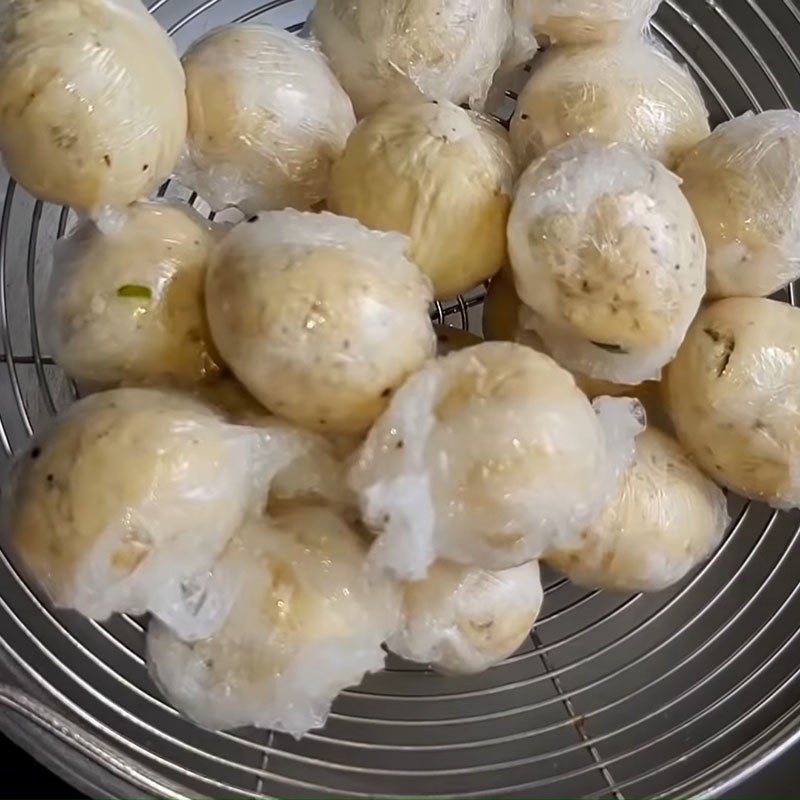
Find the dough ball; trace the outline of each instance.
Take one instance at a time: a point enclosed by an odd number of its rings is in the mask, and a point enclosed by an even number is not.
[[[225,557],[238,563],[234,575],[239,594],[225,625],[215,636],[189,646],[158,624],[151,625],[148,638],[148,655],[152,675],[172,703],[193,720],[206,728],[223,729],[254,725],[299,736],[324,724],[335,696],[346,687],[358,683],[366,672],[378,671],[385,663],[381,643],[397,626],[399,607],[398,589],[390,583],[371,584],[364,572],[366,548],[355,532],[330,510],[309,507],[294,509],[246,528]]]
[[[96,213],[106,207],[122,207],[151,193],[173,170],[185,140],[187,125],[184,74],[172,43],[139,0],[5,0],[0,15],[0,152],[9,171],[28,191],[40,199]]]
[[[518,15],[522,16],[533,28],[537,34],[545,36],[553,43],[563,44],[605,42],[641,35],[659,5],[661,0],[514,0]]]
[[[357,221],[333,215],[286,211],[263,214],[257,221],[239,226],[223,242],[213,257],[207,284],[208,313],[214,339],[226,362],[249,391],[274,413],[304,427],[330,433],[358,433],[364,431],[384,409],[393,390],[434,354],[435,340],[428,312],[431,296],[429,282],[405,256],[409,241],[405,237],[366,230]]]
[[[788,305],[760,298],[731,298],[712,303],[698,315],[675,361],[669,366],[664,387],[666,406],[681,441],[695,461],[717,482],[746,497],[762,500],[778,508],[800,507],[800,335],[800,311]]]
[[[200,610],[192,601],[188,586],[197,575],[206,571],[259,499],[257,473],[263,469],[260,437],[248,428],[230,426],[200,403],[178,394],[142,389],[122,389],[91,396],[75,404],[16,466],[11,485],[11,530],[13,542],[27,566],[59,607],[73,608],[88,617],[101,620],[116,612],[139,614],[152,610],[185,635],[195,634],[198,624],[212,626],[220,620],[194,618]]]
[[[105,235],[90,221],[85,222],[68,239],[58,242],[46,309],[47,338],[58,363],[71,378],[97,386],[166,383],[189,386],[217,374],[221,368],[206,322],[204,292],[207,264],[216,239],[215,229],[189,206],[157,202],[136,204],[127,211],[122,229]]]
[[[490,569],[504,569],[537,558],[553,547],[570,545],[615,495],[619,479],[633,455],[633,438],[641,428],[638,402],[604,399],[595,411],[569,374],[549,358],[517,344],[485,343],[433,361],[406,382],[369,434],[350,473],[350,483],[359,493],[363,519],[378,538],[371,557],[374,568],[411,580],[421,580],[437,557]]]
[[[493,571],[440,561],[433,565],[427,578],[419,582],[407,584],[404,589],[402,621],[399,630],[386,642],[392,651],[409,660],[430,664],[438,671],[448,674],[466,674],[482,672],[510,657],[525,641],[539,614],[543,599],[538,563],[534,561],[509,569]]]
[[[573,548],[550,554],[547,563],[566,574],[573,582],[583,586],[622,592],[658,592],[678,582],[710,555],[720,542],[729,522],[725,497],[721,490],[694,465],[677,441],[653,428],[649,428],[637,438],[634,462],[626,474],[617,497],[598,520],[584,531],[580,543]]]
[[[521,179],[509,222],[509,250],[517,292],[525,305],[520,312],[522,325],[537,332],[554,358],[566,367],[593,378],[620,383],[635,384],[659,377],[661,368],[672,359],[698,309],[705,290],[705,245],[698,223],[673,174],[629,145],[606,145],[588,138],[561,146],[530,166]]]
[[[326,198],[332,162],[341,154],[355,121],[352,104],[315,45],[287,32],[266,25],[250,24],[217,28],[192,46],[182,61],[186,72],[189,115],[188,153],[180,165],[181,178],[217,210],[236,205],[249,215],[263,209],[310,208]]]
[[[683,181],[683,190],[696,213],[708,246],[708,274],[709,294],[713,297],[768,296],[800,277],[800,114],[796,110],[778,110],[754,115],[750,113],[719,126],[710,137],[693,148],[681,162],[678,172]]]
[[[412,240],[411,257],[432,280],[436,298],[448,299],[472,289],[498,271],[507,261],[506,229],[516,171],[508,137],[501,126],[477,112],[465,110],[445,101],[388,104],[360,123],[350,138],[343,156],[333,168],[329,205],[331,211],[357,219],[370,228],[407,234]]]
[[[441,356],[449,355],[450,353],[474,346],[483,342],[480,337],[467,331],[444,324],[435,324],[434,329],[437,340],[437,354]]]
[[[311,32],[319,41],[341,83],[351,98],[358,116],[366,116],[388,102],[404,103],[424,97],[480,106],[485,101],[494,76],[513,40],[513,28],[509,4],[504,0],[405,0],[318,0],[311,16]]]
[[[647,42],[629,40],[621,43],[574,47],[554,48],[537,61],[537,66],[519,98],[511,126],[511,142],[522,167],[566,140],[588,134],[605,142],[626,142],[672,168],[679,157],[709,134],[708,112],[699,89],[686,68],[674,62],[667,53]]]

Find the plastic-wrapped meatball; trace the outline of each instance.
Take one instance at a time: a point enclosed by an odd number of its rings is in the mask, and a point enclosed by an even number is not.
[[[409,102],[424,97],[480,106],[486,98],[495,73],[512,43],[513,28],[509,5],[505,0],[383,0],[318,0],[311,17],[311,30],[331,62],[333,68],[353,102],[358,116],[363,118],[388,102]]]
[[[676,353],[705,293],[705,245],[698,223],[675,178],[662,165],[626,144],[607,145],[589,138],[564,144],[530,166],[520,181],[508,226],[509,248],[516,288],[523,303],[522,324],[538,332],[552,356],[566,367],[590,377],[620,383],[635,384],[655,378]]]
[[[196,633],[198,609],[185,586],[211,565],[251,509],[255,509],[267,482],[264,439],[249,428],[229,425],[203,405],[182,395],[146,389],[120,389],[92,396],[79,402],[40,439],[16,466],[11,483],[10,532],[15,549],[58,606],[72,608],[91,618],[104,619],[116,611],[140,614],[151,610],[186,636]],[[205,619],[203,624],[211,627],[220,620]],[[283,466],[278,459],[271,468]]]
[[[339,157],[356,122],[351,103],[315,44],[268,25],[231,25],[214,30],[192,46],[182,61],[186,72],[189,115],[188,152],[178,169],[182,180],[200,193],[216,210],[235,205],[250,215],[264,209],[281,209],[288,206],[307,210],[326,198],[331,165]]]
[[[438,671],[448,674],[467,674],[481,672],[511,656],[525,641],[539,614],[543,599],[538,563],[534,561],[509,569],[494,571],[462,566],[448,561],[439,561],[432,566],[429,575],[421,581],[404,585],[401,627],[387,642],[391,650],[409,660],[430,664]]]
[[[409,580],[421,580],[437,557],[496,570],[516,566],[539,556],[556,546],[569,546],[614,495],[618,481],[632,457],[634,436],[642,428],[636,401],[603,399],[595,410],[568,373],[549,358],[523,346],[509,343],[486,343],[434,361],[406,382],[369,434],[350,473],[350,483],[359,493],[363,520],[378,537],[371,556],[373,567]]]
[[[767,296],[800,277],[800,113],[793,110],[777,110],[754,115],[750,113],[719,126],[710,137],[691,150],[680,163],[678,173],[683,180],[683,190],[697,215],[709,249],[708,268],[709,294],[714,297]]]
[[[344,155],[333,167],[329,205],[331,211],[356,218],[369,228],[406,233],[412,240],[411,257],[432,280],[436,297],[445,300],[470,290],[498,271],[508,261],[505,232],[517,170],[507,135],[501,126],[477,112],[464,110],[446,101],[388,104],[361,122],[349,139]]]
[[[580,543],[573,548],[549,554],[548,563],[566,574],[573,582],[583,586],[622,592],[658,592],[678,582],[710,555],[720,542],[729,522],[724,494],[710,479],[701,473],[678,442],[654,428],[649,428],[637,438],[634,462],[626,474],[617,497],[606,509],[600,518],[583,532]]]
[[[518,15],[532,26],[536,33],[547,37],[552,43],[565,44],[583,44],[616,40],[641,34],[660,4],[660,0],[513,0]]]
[[[187,121],[184,72],[169,38],[138,0],[5,0],[0,11],[0,152],[10,173],[37,198],[96,213],[107,207],[121,207],[146,196],[173,171],[186,137]]]
[[[631,144],[670,167],[689,149],[709,135],[708,113],[700,91],[686,68],[676,63],[658,47],[644,41],[628,40],[620,43],[554,48],[542,57],[520,96],[511,125],[511,141],[520,163],[524,166],[566,140],[589,134],[605,142],[623,142]]]
[[[665,402],[680,440],[697,463],[719,483],[746,497],[762,500],[778,508],[800,507],[800,410],[800,311],[788,305],[760,298],[734,298],[717,301],[704,309],[695,321],[675,361],[669,367],[664,385]]]
[[[379,670],[385,661],[381,643],[397,626],[400,594],[392,582],[370,583],[364,571],[366,546],[348,525],[328,509],[308,507],[284,512],[244,529],[226,557],[238,562],[238,596],[225,626],[215,636],[189,646],[158,624],[150,625],[148,651],[151,672],[169,699],[185,714],[206,728],[223,729],[254,725],[300,736],[324,724],[334,698],[342,689],[359,682],[365,673]]]
[[[435,353],[435,338],[428,312],[431,295],[429,282],[407,258],[408,240],[400,235],[369,231],[356,221],[326,213],[318,214],[284,211],[264,214],[256,221],[240,225],[223,241],[212,260],[207,283],[207,306],[213,337],[222,355],[242,383],[272,412],[307,428],[330,433],[360,433],[383,411],[394,388]]]
[[[165,383],[189,386],[219,373],[220,365],[206,323],[204,293],[207,264],[217,236],[213,227],[190,207],[157,202],[136,204],[126,212],[121,230],[104,234],[90,220],[82,224],[68,239],[58,242],[47,302],[47,338],[58,363],[72,379],[94,386]]]

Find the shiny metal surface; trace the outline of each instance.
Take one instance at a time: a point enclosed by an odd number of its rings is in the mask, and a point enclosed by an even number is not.
[[[779,513],[731,497],[732,529],[713,560],[680,586],[662,595],[623,597],[579,590],[555,576],[547,576],[546,607],[527,645],[508,662],[479,677],[445,678],[399,660],[339,698],[328,727],[299,741],[267,732],[210,733],[193,727],[166,704],[149,681],[143,659],[142,621],[122,617],[101,625],[47,607],[36,587],[25,584],[9,552],[0,554],[0,684],[0,727],[90,794],[193,797],[421,796],[587,797],[698,796],[720,793],[789,746],[800,734],[800,512]],[[800,4],[787,0],[665,0],[657,16],[656,33],[692,68],[706,95],[715,122],[747,110],[800,105]],[[51,246],[73,223],[68,211],[36,203],[12,182],[7,182],[0,221],[0,445],[6,462],[49,417],[73,400],[73,390],[50,359],[38,332],[37,314],[51,266]],[[151,10],[183,48],[209,28],[226,21],[258,19],[298,30],[309,10],[310,0],[149,0]],[[438,309],[447,323],[478,328],[480,297]],[[197,201],[176,186],[164,190]]]

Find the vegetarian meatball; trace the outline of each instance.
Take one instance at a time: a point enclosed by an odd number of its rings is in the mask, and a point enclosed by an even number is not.
[[[74,608],[88,617],[101,620],[116,612],[140,614],[150,610],[187,636],[196,630],[199,608],[192,600],[194,594],[188,587],[197,575],[207,570],[265,491],[260,480],[263,458],[261,437],[249,428],[228,425],[205,406],[185,396],[147,389],[121,389],[92,396],[77,403],[40,439],[16,466],[10,487],[12,541],[29,569],[60,607]],[[212,627],[221,620],[205,620],[204,625]]]
[[[399,600],[397,588],[389,582],[371,583],[364,572],[366,548],[356,533],[331,511],[321,508],[297,508],[245,527],[225,556],[237,566],[231,573],[239,592],[227,621],[216,636],[188,645],[157,623],[151,624],[148,639],[148,656],[151,673],[168,698],[185,714],[205,728],[233,728],[250,725],[287,732],[297,737],[324,724],[335,696],[343,689],[359,682],[365,673],[379,670],[385,661],[381,643],[397,626]]]
[[[800,475],[798,471],[800,442],[800,311],[786,304],[759,298],[733,298],[717,301],[700,312],[674,362],[669,366],[664,387],[666,404],[680,440],[693,458],[715,481],[746,497],[762,500],[778,508],[800,507]]]
[[[315,44],[268,25],[249,24],[225,26],[212,31],[192,46],[182,60],[186,72],[189,115],[188,154],[179,168],[182,180],[200,193],[216,210],[236,205],[249,215],[261,210],[291,207],[307,210],[326,198],[332,162],[339,156],[355,123],[352,105]]]
[[[719,126],[709,138],[701,142],[684,157],[678,169],[683,189],[697,216],[708,246],[708,273],[709,293],[712,297],[767,296],[800,277],[800,174],[796,165],[800,162],[800,112],[780,109],[755,115],[748,114]]]
[[[636,401],[603,399],[595,410],[569,374],[549,358],[526,347],[509,343],[485,343],[433,361],[405,383],[368,435],[350,473],[350,483],[359,494],[363,519],[377,537],[371,557],[373,567],[410,580],[422,580],[437,557],[489,569],[504,569],[536,558],[554,547],[569,546],[614,496],[621,476],[633,455],[633,438],[641,428],[640,407]]]
[[[134,204],[126,213],[124,226],[117,232],[103,233],[90,221],[84,222],[68,239],[58,242],[47,302],[47,337],[57,362],[72,379],[105,388],[120,385],[164,383],[190,386],[216,375],[221,368],[206,322],[204,293],[207,264],[217,237],[215,229],[189,206],[158,202]]]
[[[399,629],[387,642],[391,650],[409,660],[430,664],[438,671],[451,674],[465,674],[481,672],[501,662],[514,653],[526,639],[539,614],[543,599],[538,563],[534,561],[509,569],[492,571],[440,561],[433,565],[427,578],[419,582],[406,584],[404,589],[402,621]]]
[[[729,522],[726,500],[721,490],[695,466],[679,443],[655,428],[649,428],[637,438],[634,462],[625,475],[618,495],[596,522],[585,530],[576,547],[548,554],[548,563],[563,572],[575,583],[592,588],[596,587],[619,592],[658,592],[678,582],[710,555],[720,542]]]
[[[108,207],[123,207],[150,194],[174,169],[186,136],[187,118],[184,74],[172,43],[139,0],[5,0],[0,11],[0,152],[11,175],[39,199],[97,213]]]
[[[698,223],[674,176],[659,163],[626,144],[605,145],[590,138],[564,144],[530,166],[521,178],[509,221],[509,249],[517,293],[525,305],[520,312],[523,326],[535,330],[560,364],[590,377],[617,383],[635,384],[657,377],[677,351],[705,293],[705,245]]]
[[[652,44],[635,39],[618,43],[554,48],[542,57],[519,98],[511,127],[511,141],[520,163],[523,167],[564,141],[586,135],[608,142],[624,142],[635,146],[671,168],[682,155],[709,134],[708,112],[699,89],[686,68],[674,62],[668,54]]]
[[[421,98],[449,100],[457,104],[466,102],[480,106],[486,98],[495,73],[513,40],[513,28],[509,4],[504,0],[401,0],[318,0],[311,16],[311,31],[321,44],[343,86],[352,99],[358,116],[366,116],[388,102],[407,102]]]
[[[285,211],[262,214],[259,220],[237,227],[223,242],[212,259],[207,282],[207,306],[212,335],[224,359],[247,389],[272,412],[304,427],[328,433],[358,433],[366,430],[386,405],[393,390],[435,353],[435,338],[428,312],[431,295],[429,282],[407,258],[408,240],[402,236],[369,231],[356,221],[326,213],[316,214]]]
[[[388,104],[361,122],[349,139],[344,155],[333,168],[329,205],[331,211],[358,219],[369,228],[406,233],[412,240],[411,257],[432,280],[436,298],[447,299],[468,291],[498,271],[507,261],[506,228],[517,170],[506,133],[501,126],[477,112],[464,110],[446,101]]]

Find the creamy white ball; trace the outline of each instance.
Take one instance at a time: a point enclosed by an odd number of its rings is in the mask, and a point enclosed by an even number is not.
[[[176,708],[206,728],[223,729],[253,725],[299,736],[324,724],[335,696],[344,688],[358,683],[365,673],[379,670],[385,661],[381,643],[398,625],[399,593],[392,583],[371,584],[364,571],[366,547],[355,531],[328,509],[299,508],[265,519],[244,529],[225,557],[237,566],[229,573],[239,591],[225,626],[214,636],[188,646],[162,626],[152,623],[148,637],[148,659],[153,677]]]
[[[686,154],[678,168],[683,190],[696,213],[708,246],[709,294],[713,297],[768,296],[800,277],[800,177],[797,166],[800,159],[800,113],[793,110],[777,110],[745,115],[721,125],[711,135]]]
[[[523,346],[509,343],[485,343],[433,361],[403,384],[369,434],[351,469],[350,483],[359,494],[363,519],[377,537],[371,557],[373,568],[412,580],[421,580],[437,557],[490,569],[501,569],[525,563],[554,547],[569,545],[615,495],[618,481],[633,455],[633,438],[641,428],[638,402],[603,399],[595,410],[569,374],[549,358]]]
[[[390,637],[387,643],[392,651],[409,660],[428,664],[444,674],[468,674],[482,672],[510,657],[527,638],[539,614],[543,599],[538,563],[534,561],[504,570],[487,570],[459,565],[448,561],[438,561],[432,567],[426,579],[404,585],[401,622],[399,630]]]
[[[708,112],[699,89],[687,69],[673,61],[668,54],[650,43],[633,39],[618,43],[554,48],[539,59],[531,77],[520,95],[510,129],[511,143],[522,167],[566,140],[589,135],[606,142],[624,142],[635,146],[671,168],[682,155],[709,134]]]
[[[186,73],[189,120],[188,150],[178,170],[183,181],[201,194],[216,210],[235,205],[249,215],[265,209],[310,208],[326,198],[332,162],[340,156],[355,122],[352,105],[315,44],[269,25],[243,24],[217,28],[194,44],[182,59]]]
[[[412,239],[411,257],[431,279],[436,298],[447,299],[470,290],[498,271],[507,262],[506,229],[516,175],[515,161],[505,130],[487,117],[445,101],[388,104],[361,122],[350,137],[343,155],[333,168],[328,206],[331,211],[358,219],[369,228],[405,233]]]
[[[326,433],[358,433],[364,431],[384,409],[393,390],[435,353],[435,339],[428,311],[431,296],[430,283],[407,257],[408,241],[405,237],[368,230],[354,220],[333,215],[285,211],[262,214],[258,220],[236,227],[216,250],[209,270],[206,297],[212,336],[223,358],[246,388],[272,412],[300,425]]]
[[[631,38],[642,34],[662,0],[513,0],[518,15],[532,27],[538,35],[546,36],[551,43],[566,44],[583,44]]]
[[[697,463],[717,482],[744,496],[764,501],[778,508],[800,507],[800,402],[800,311],[786,304],[759,298],[732,298],[718,301],[703,309],[691,329],[674,362],[669,367],[664,385],[665,401],[679,439]]]
[[[505,0],[462,0],[456,4],[448,0],[385,0],[379,3],[362,0],[318,0],[311,16],[311,31],[330,60],[333,69],[353,101],[358,117],[366,116],[388,102],[407,102],[422,98],[446,100],[480,106],[486,98],[494,76],[512,42],[513,28],[509,5]]]
[[[676,177],[656,161],[626,144],[607,145],[590,138],[564,144],[530,166],[520,180],[508,226],[509,248],[515,286],[523,305],[521,323],[540,335],[552,356],[566,367],[593,378],[620,383],[635,384],[660,377],[660,371],[676,353],[705,293],[706,250],[701,230]]]
[[[596,522],[585,530],[577,547],[548,554],[548,563],[568,576],[573,582],[582,586],[620,592],[659,592],[675,584],[706,559],[720,543],[729,522],[725,497],[717,485],[697,468],[681,445],[671,437],[654,428],[649,428],[637,438],[634,461],[624,477],[619,493]]]
[[[184,595],[183,584],[210,567],[250,510],[256,508],[261,490],[262,447],[259,435],[248,428],[229,425],[205,406],[183,395],[144,389],[122,389],[94,395],[75,404],[17,463],[10,486],[10,528],[12,541],[28,568],[60,607],[74,608],[88,617],[101,620],[116,612],[139,614],[150,611],[173,624],[179,632],[195,631],[195,609]]]
[[[127,209],[121,229],[105,234],[90,221],[83,223],[71,236],[57,243],[46,305],[46,337],[58,364],[72,379],[97,387],[162,383],[190,386],[215,376],[220,370],[219,358],[212,343],[206,319],[204,294],[207,265],[218,235],[215,229],[189,206],[160,203],[139,203]]]
[[[173,171],[186,137],[187,117],[184,74],[171,41],[138,0],[9,0],[0,11],[0,154],[13,177],[37,198],[97,213],[107,207],[123,207],[150,194]]]

